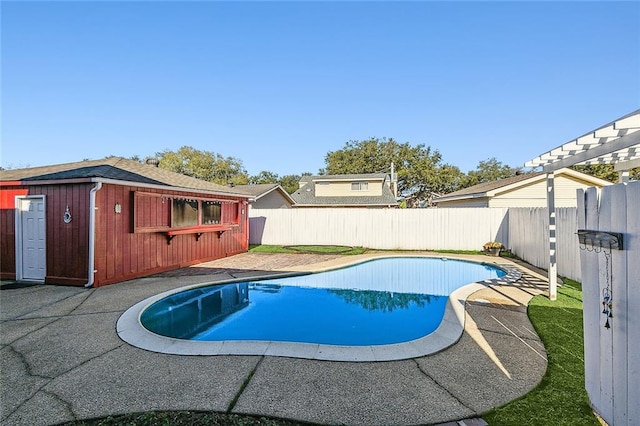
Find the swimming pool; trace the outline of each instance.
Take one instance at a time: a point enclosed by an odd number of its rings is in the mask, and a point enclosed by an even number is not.
[[[164,293],[141,302],[125,313],[118,322],[118,333],[122,339],[137,346],[161,352],[189,354],[261,354],[323,359],[359,360],[398,359],[416,356],[416,352],[435,351],[454,343],[462,332],[463,311],[458,301],[466,299],[466,293],[481,288],[481,284],[467,285],[478,281],[493,282],[497,280],[508,281],[511,277],[502,269],[492,265],[441,258],[391,256],[321,273],[192,287]],[[128,313],[136,318],[135,324],[125,320]]]

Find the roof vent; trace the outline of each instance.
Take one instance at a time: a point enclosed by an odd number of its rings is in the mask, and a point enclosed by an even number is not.
[[[158,159],[154,157],[149,157],[151,158],[147,158],[145,162],[148,166],[149,165],[157,167],[159,166],[159,159]]]

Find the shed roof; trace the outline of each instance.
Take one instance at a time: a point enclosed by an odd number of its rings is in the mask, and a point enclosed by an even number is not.
[[[92,160],[54,165],[38,167],[0,171],[0,181],[21,181],[25,183],[32,182],[51,181],[93,178],[106,179],[150,185],[159,185],[187,189],[200,190],[231,195],[240,195],[246,197],[244,194],[240,194],[232,188],[220,185],[143,163],[119,157],[111,157],[99,160]]]
[[[495,181],[485,182],[444,195],[433,200],[436,203],[444,201],[493,196],[497,193],[503,192],[507,190],[520,188],[535,182],[540,181],[545,179],[545,174],[542,172],[534,172],[513,176]],[[564,174],[587,181],[595,185],[600,186],[609,185],[610,182],[593,176],[570,169],[565,168],[557,172],[559,174]]]
[[[295,202],[292,197],[288,194],[280,184],[253,184],[251,185],[236,185],[233,189],[241,193],[248,195],[252,200],[256,200],[274,191],[278,191],[292,204],[296,203]]]

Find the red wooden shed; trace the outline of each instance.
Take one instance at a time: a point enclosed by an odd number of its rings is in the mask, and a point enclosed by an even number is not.
[[[116,157],[106,159],[32,168],[0,171],[0,278],[26,281],[83,286],[100,286],[241,253],[248,250],[248,197],[229,188],[131,160]]]

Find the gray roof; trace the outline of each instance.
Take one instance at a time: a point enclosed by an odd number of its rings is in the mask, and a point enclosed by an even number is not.
[[[397,202],[393,194],[387,185],[382,185],[382,196],[330,196],[316,197],[315,192],[315,182],[308,182],[308,183],[290,195],[295,201],[296,205],[338,206],[397,206]],[[348,175],[340,175],[343,176],[350,176]]]
[[[49,180],[62,180],[88,178],[99,178],[117,180],[145,184],[152,184],[187,189],[202,190],[233,195],[241,195],[238,191],[226,186],[216,184],[150,165],[131,160],[118,157],[105,158],[107,159],[85,161],[55,165],[20,169],[0,171],[0,181],[16,181],[33,182]]]
[[[248,185],[236,185],[232,188],[240,193],[246,194],[253,197],[258,197],[262,195],[271,191],[279,186],[279,184],[252,184]]]
[[[315,180],[366,180],[377,179],[383,180],[387,178],[389,174],[383,173],[371,173],[367,174],[343,174],[325,175],[303,176],[300,181],[303,182],[307,182]]]
[[[232,188],[241,194],[245,194],[249,196],[252,200],[256,200],[269,193],[273,191],[279,191],[285,199],[286,198],[291,204],[296,203],[292,198],[280,184],[252,184],[250,185],[237,185]]]
[[[517,175],[495,181],[485,182],[450,193],[446,194],[438,198],[441,199],[476,194],[485,194],[488,192],[516,183],[536,177],[542,174],[542,172],[537,172],[533,173],[529,173]]]

